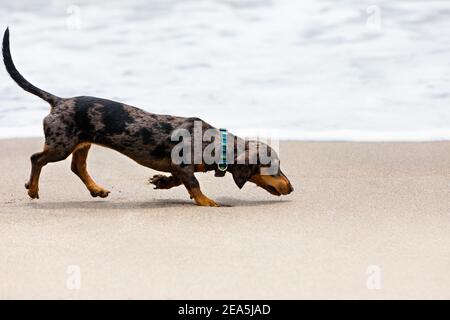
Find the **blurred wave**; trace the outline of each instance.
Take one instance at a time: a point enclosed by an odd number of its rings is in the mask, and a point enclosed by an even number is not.
[[[0,20],[3,28],[10,25],[12,54],[18,68],[33,84],[60,96],[92,95],[116,100],[140,107],[151,112],[200,117],[219,127],[226,127],[237,134],[269,136],[286,139],[331,140],[431,140],[450,139],[450,1],[377,1],[377,7],[370,1],[344,0],[228,0],[76,1],[0,1]],[[42,136],[41,122],[48,112],[48,106],[37,98],[20,90],[3,70],[0,74],[0,137]]]

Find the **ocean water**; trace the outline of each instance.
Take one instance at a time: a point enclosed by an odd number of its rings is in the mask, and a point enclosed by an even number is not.
[[[139,107],[151,112],[200,117],[214,125],[244,136],[259,136],[286,139],[392,141],[450,140],[450,1],[418,0],[414,1],[312,0],[198,0],[58,1],[54,0],[16,1],[0,0],[0,27],[10,26],[12,55],[18,68],[28,80],[39,87],[62,97],[89,95],[116,100]],[[50,107],[45,102],[21,90],[1,67],[0,74],[0,137],[43,136],[41,124]]]

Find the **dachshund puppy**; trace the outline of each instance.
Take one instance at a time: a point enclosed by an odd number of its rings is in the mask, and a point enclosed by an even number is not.
[[[3,58],[6,69],[11,77],[22,89],[39,97],[51,105],[50,113],[43,120],[45,143],[43,151],[31,155],[31,173],[29,181],[25,185],[29,196],[33,199],[39,198],[39,178],[42,168],[48,163],[64,160],[72,154],[71,169],[83,182],[93,197],[108,197],[109,191],[99,185],[92,179],[87,171],[86,161],[91,144],[96,144],[113,149],[127,156],[142,165],[158,171],[169,172],[170,176],[156,175],[149,181],[155,185],[155,189],[169,189],[183,184],[196,204],[202,206],[218,206],[217,203],[203,194],[194,173],[211,171],[215,170],[217,176],[224,175],[217,168],[217,164],[191,161],[174,164],[172,151],[179,143],[172,138],[174,130],[182,129],[192,134],[196,123],[200,123],[201,130],[218,130],[200,119],[148,113],[138,108],[105,99],[85,96],[70,98],[61,98],[40,89],[28,82],[17,70],[11,57],[9,42],[9,29],[5,30],[3,41]],[[289,194],[293,191],[292,185],[278,167],[271,175],[262,173],[267,166],[259,161],[250,164],[249,158],[254,157],[255,151],[250,148],[252,144],[228,133],[228,140],[244,146],[244,154],[237,154],[225,170],[231,173],[238,187],[242,188],[248,180],[265,189],[272,194],[277,196]],[[280,163],[276,153],[268,147],[271,157],[275,163]],[[208,141],[201,141],[201,153],[208,145]],[[257,143],[257,148],[262,147],[262,143]]]

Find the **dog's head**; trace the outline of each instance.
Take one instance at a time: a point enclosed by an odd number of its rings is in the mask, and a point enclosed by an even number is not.
[[[246,145],[244,153],[235,155],[235,163],[231,165],[229,170],[232,174],[235,182],[238,187],[241,188],[249,181],[257,185],[272,194],[278,196],[290,194],[294,190],[289,180],[280,169],[280,161],[276,152],[269,146],[261,142],[250,141]]]

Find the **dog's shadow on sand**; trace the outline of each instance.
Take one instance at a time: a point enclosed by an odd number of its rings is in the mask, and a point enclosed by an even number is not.
[[[81,201],[44,202],[32,202],[28,204],[29,207],[34,209],[53,210],[78,209],[95,210],[128,210],[151,209],[178,208],[182,209],[193,208],[209,208],[207,207],[199,207],[194,205],[193,201],[168,199],[156,199],[158,200],[142,201],[111,201],[103,200]],[[228,198],[221,197],[223,198],[216,199],[221,208],[255,207],[272,205],[291,202],[290,200],[268,200],[264,201],[258,200],[248,200]]]

